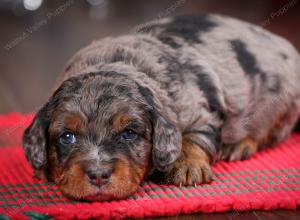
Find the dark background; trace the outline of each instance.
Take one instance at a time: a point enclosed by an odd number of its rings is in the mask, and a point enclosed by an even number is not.
[[[93,40],[106,36],[132,32],[136,26],[140,25],[147,21],[177,14],[202,13],[210,12],[230,15],[262,26],[289,39],[296,47],[300,48],[300,9],[298,0],[285,1],[281,0],[230,0],[226,1],[212,0],[123,0],[65,0],[61,1],[51,0],[44,0],[39,8],[33,11],[24,9],[23,0],[0,0],[0,105],[0,113],[7,113],[13,111],[28,113],[34,111],[45,102],[51,92],[51,88],[57,76],[63,68],[68,59],[80,48],[88,44]],[[26,0],[30,2],[38,3],[38,0]],[[282,10],[286,4],[286,11]]]

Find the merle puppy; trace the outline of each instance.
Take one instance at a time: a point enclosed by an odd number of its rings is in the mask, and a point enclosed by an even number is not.
[[[295,48],[284,39],[254,25],[224,16],[212,15],[203,16],[182,16],[155,21],[144,26],[136,33],[113,38],[109,37],[95,42],[78,52],[71,60],[63,72],[61,83],[50,99],[40,110],[24,134],[24,148],[28,159],[39,177],[55,182],[64,194],[76,199],[103,200],[126,198],[137,190],[141,181],[147,177],[156,169],[165,173],[166,182],[182,185],[191,185],[210,182],[212,178],[211,164],[220,159],[231,161],[246,159],[262,148],[274,145],[288,137],[299,115],[300,109],[300,57]]]

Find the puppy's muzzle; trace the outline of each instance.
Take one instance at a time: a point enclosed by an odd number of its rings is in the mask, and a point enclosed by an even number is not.
[[[112,169],[110,168],[99,168],[95,169],[88,169],[87,171],[87,175],[91,184],[92,184],[99,187],[109,182],[109,180],[112,174]]]

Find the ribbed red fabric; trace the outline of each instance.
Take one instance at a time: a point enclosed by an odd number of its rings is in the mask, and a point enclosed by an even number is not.
[[[98,218],[102,219],[117,218],[138,218],[160,216],[170,216],[174,215],[201,212],[222,212],[232,210],[237,210],[236,215],[241,211],[252,210],[295,209],[300,205],[300,134],[294,134],[285,142],[274,148],[270,148],[253,156],[250,160],[229,163],[219,162],[213,168],[216,178],[213,183],[201,185],[194,187],[178,187],[171,185],[158,185],[151,182],[144,182],[137,193],[126,200],[105,202],[92,202],[94,203],[72,201],[62,196],[57,187],[50,183],[40,182],[32,178],[32,170],[25,158],[23,150],[20,146],[23,129],[32,121],[32,115],[25,116],[14,113],[0,117],[0,143],[6,141],[7,145],[15,144],[15,146],[4,147],[0,148],[0,217],[11,217],[15,219],[28,219],[29,213],[40,214],[58,219],[77,218]]]

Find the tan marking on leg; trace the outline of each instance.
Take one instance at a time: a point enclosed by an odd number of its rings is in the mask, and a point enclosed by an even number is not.
[[[199,146],[189,141],[188,137],[184,135],[182,146],[182,154],[175,163],[173,168],[167,176],[167,182],[176,184],[177,185],[194,185],[198,183],[207,183],[212,181],[213,177],[210,165],[209,157],[207,153]]]
[[[232,161],[242,160],[250,158],[257,150],[258,149],[258,145],[257,141],[250,137],[243,139],[242,141],[236,144],[226,145],[223,148],[222,157],[221,157],[223,160]]]

